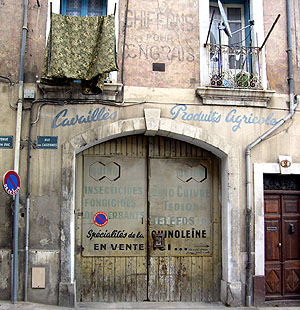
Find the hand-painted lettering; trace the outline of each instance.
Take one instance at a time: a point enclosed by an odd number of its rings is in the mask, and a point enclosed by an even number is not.
[[[274,113],[271,113],[265,117],[262,116],[258,117],[252,113],[246,114],[238,114],[238,109],[232,109],[225,115],[224,120],[227,123],[232,124],[232,131],[235,132],[241,129],[242,124],[263,125],[273,126],[278,123],[277,119],[274,117]],[[210,111],[205,113],[202,111],[195,113],[188,111],[187,105],[183,104],[179,104],[172,107],[170,111],[173,120],[178,119],[185,121],[207,122],[210,123],[220,123],[223,117],[223,115],[215,111]]]
[[[52,128],[65,127],[89,123],[102,121],[105,120],[115,120],[117,117],[117,111],[110,111],[112,110],[105,108],[107,107],[102,107],[101,109],[97,108],[95,110],[91,110],[86,114],[88,115],[78,115],[78,114],[73,117],[70,118],[66,115],[68,115],[68,109],[64,109],[57,114],[53,120],[51,126]]]

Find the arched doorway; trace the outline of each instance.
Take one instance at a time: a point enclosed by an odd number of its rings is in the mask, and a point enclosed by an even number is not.
[[[151,137],[136,135],[119,138],[102,143],[83,151],[76,156],[76,188],[75,195],[76,235],[75,242],[77,297],[78,301],[215,301],[220,299],[221,265],[221,232],[219,196],[219,160],[211,153],[199,147],[177,140],[159,136]]]

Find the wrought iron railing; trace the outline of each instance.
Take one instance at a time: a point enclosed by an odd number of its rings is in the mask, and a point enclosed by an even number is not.
[[[217,87],[240,88],[261,89],[262,87],[261,79],[260,48],[258,47],[237,46],[233,46],[214,44],[207,44],[208,61],[210,82],[210,86]]]

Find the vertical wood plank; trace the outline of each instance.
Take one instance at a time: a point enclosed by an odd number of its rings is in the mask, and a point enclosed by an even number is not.
[[[170,141],[167,137],[165,141],[165,149],[164,156],[169,157],[171,156],[171,148]]]
[[[170,149],[171,147],[170,153],[171,151],[171,157],[175,157],[176,155],[176,140],[172,139],[171,142]]]
[[[122,150],[122,140],[121,139],[117,139],[116,144],[116,154],[119,155],[121,154]]]
[[[139,157],[143,156],[143,146],[144,148],[143,141],[143,136],[138,136],[138,149],[137,156]]]
[[[180,257],[170,257],[170,301],[180,301],[181,288],[180,284],[181,278],[181,264]]]
[[[186,155],[187,157],[191,157],[192,155],[192,146],[190,144],[186,144]]]
[[[148,140],[149,138],[148,142],[149,140],[148,144],[149,142],[148,149],[148,153],[149,157],[152,157],[154,155],[153,144],[153,137],[149,137]]]
[[[185,302],[191,301],[192,291],[191,281],[192,279],[191,270],[191,257],[181,257],[181,286],[181,301],[187,301]]]
[[[101,143],[103,144],[100,144],[99,149],[99,154],[97,155],[104,155],[105,151],[105,143]]]
[[[115,301],[125,301],[125,257],[116,257],[115,260],[114,268],[115,268],[114,274],[115,290]]]
[[[118,141],[119,140],[115,139],[111,141],[110,144],[110,155],[114,155],[117,154],[117,143]]]
[[[177,284],[176,283],[176,270],[175,266],[176,262],[176,258],[172,256],[173,257],[169,257],[169,275],[170,273],[169,282],[169,287],[170,297],[170,301],[176,301],[175,297]]]
[[[104,301],[113,302],[114,300],[114,257],[104,257],[104,267],[103,286],[104,286],[103,293],[103,299]]]
[[[154,140],[153,146],[154,150],[153,155],[157,157],[160,156],[159,140],[159,138],[160,137],[156,136],[155,135]]]
[[[150,301],[158,301],[158,259],[160,258],[156,257],[150,257],[149,276],[148,290],[148,294]]]
[[[175,140],[176,142],[176,150],[175,148],[176,153],[176,157],[180,157],[181,155],[181,141],[177,140]]]
[[[104,271],[104,261],[103,257],[95,257],[94,260],[94,276],[92,280],[94,284],[94,300],[92,300],[96,302],[98,301],[102,301],[103,299],[103,293],[104,287],[103,283]]]
[[[127,141],[126,137],[122,137],[121,140],[121,155],[126,156],[127,145]]]
[[[105,152],[104,150],[105,154],[104,152],[105,155],[110,155],[111,151],[110,153],[111,147],[110,148],[111,144],[111,143],[112,142],[108,141],[105,143]]]
[[[127,139],[127,156],[131,156],[132,154],[132,136],[129,136]]]
[[[85,257],[82,261],[81,265],[82,271],[82,276],[81,280],[82,286],[82,298],[89,302],[93,301],[93,281],[90,280],[93,278],[93,258],[89,257]]]
[[[194,145],[191,146],[192,152],[192,157],[196,157],[197,155],[197,150],[198,148]]]
[[[164,156],[165,148],[165,142],[164,137],[161,137],[160,135],[159,140],[159,145],[160,153],[160,157]]]
[[[135,136],[133,136],[132,139],[132,156],[136,156],[138,153],[137,141],[137,137]]]
[[[182,157],[187,157],[186,143],[182,142],[181,145],[181,153]]]
[[[198,147],[197,148],[197,155],[195,156],[200,157],[202,157],[203,156],[202,149]]]
[[[213,285],[214,279],[212,273],[213,269],[212,262],[212,257],[203,257],[203,270],[204,276],[203,287],[204,289],[203,294],[203,298],[205,302],[209,302],[213,301]]]
[[[146,300],[147,296],[147,284],[146,279],[147,281],[146,268],[146,257],[140,256],[142,257],[137,257],[137,301],[142,301]]]
[[[93,154],[97,155],[98,153],[99,155],[100,145],[101,144],[98,144],[93,147],[94,149]]]
[[[202,284],[203,277],[202,273],[203,269],[203,258],[201,257],[192,257],[192,300],[193,302],[197,302],[202,301],[202,297],[201,299],[203,288],[203,282]]]
[[[137,301],[137,257],[127,257],[126,260],[126,281],[125,288],[126,290],[125,295],[126,301],[131,302]]]
[[[161,301],[169,301],[170,295],[170,274],[169,261],[169,257],[164,256],[158,258],[158,265],[159,263],[158,270],[159,274],[158,277],[158,300]]]

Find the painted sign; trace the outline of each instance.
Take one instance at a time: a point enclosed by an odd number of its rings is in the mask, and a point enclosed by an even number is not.
[[[57,149],[58,147],[58,137],[56,136],[38,136],[37,139],[37,149]]]
[[[253,113],[239,113],[237,108],[232,109],[225,115],[216,111],[208,111],[210,112],[198,111],[196,113],[188,111],[188,106],[184,104],[180,104],[172,107],[170,111],[173,120],[192,121],[199,122],[214,123],[218,124],[224,122],[230,124],[232,127],[232,131],[235,132],[241,129],[242,125],[268,125],[273,126],[277,124],[278,120],[274,117],[274,113],[271,113],[266,116],[257,116]]]
[[[145,235],[146,193],[145,158],[114,158],[106,157],[84,156],[84,183],[82,207],[83,214],[82,219],[82,236],[83,256],[145,256],[146,250]],[[106,223],[104,227],[105,220],[104,213],[107,217]]]
[[[99,227],[105,226],[108,222],[108,217],[106,213],[102,212],[98,212],[94,215],[93,219],[94,223]]]
[[[159,87],[164,84],[167,87],[177,87],[179,83],[184,88],[190,88],[192,83],[196,83],[199,75],[199,55],[199,50],[197,38],[199,35],[199,30],[197,20],[197,12],[198,8],[196,2],[189,3],[173,0],[158,2],[150,2],[145,0],[141,0],[136,2],[134,6],[128,10],[127,31],[127,38],[124,53],[128,67],[126,71],[130,85],[140,86]],[[153,64],[159,64],[165,69],[161,70],[153,70]],[[138,79],[129,78],[135,76],[136,72],[140,72]],[[158,72],[164,72],[164,74],[154,74]]]
[[[211,255],[211,229],[212,225],[211,218],[211,164],[209,160],[177,159],[150,159],[150,168],[151,174],[149,178],[150,226],[151,256],[203,255]],[[156,246],[157,236],[163,239],[163,247]]]
[[[97,108],[93,110],[89,110],[87,114],[83,114],[81,115],[77,114],[74,116],[70,116],[69,114],[69,110],[66,108],[59,112],[55,117],[52,122],[51,128],[66,127],[77,125],[85,124],[89,123],[98,122],[105,120],[116,120],[117,116],[117,111],[111,111],[111,109],[104,107],[101,108]]]
[[[3,185],[6,192],[10,195],[15,195],[19,192],[20,188],[20,178],[18,174],[14,171],[11,170],[11,171],[6,172],[3,178]]]
[[[5,149],[5,148],[10,149],[14,148],[13,147],[13,136],[0,136],[0,148]]]

